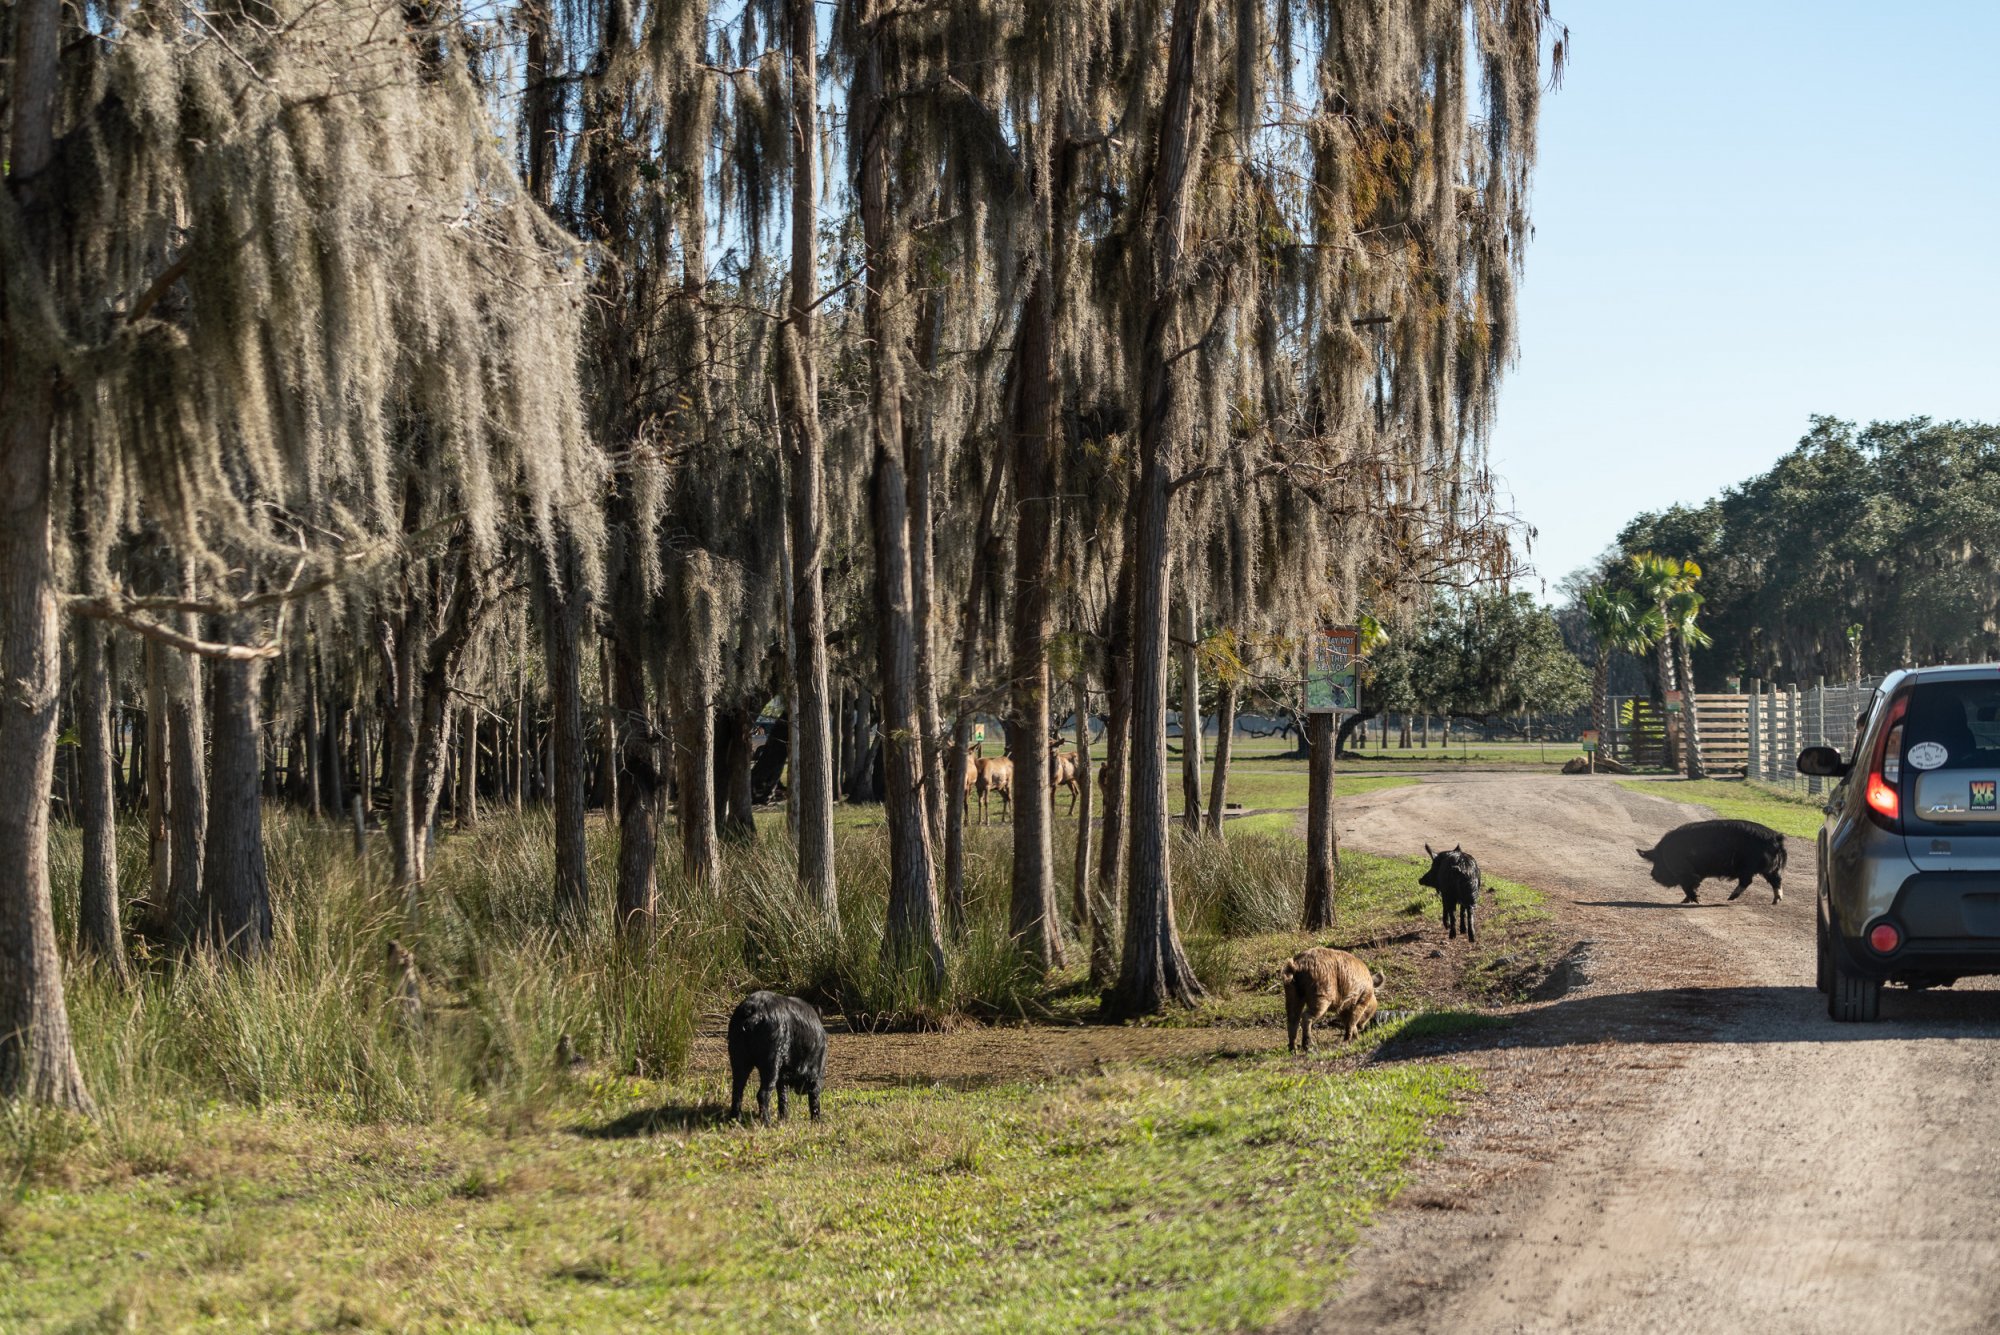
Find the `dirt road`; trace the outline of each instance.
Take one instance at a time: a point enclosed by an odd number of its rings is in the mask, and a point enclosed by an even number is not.
[[[1461,840],[1489,872],[1544,889],[1561,928],[1586,947],[1588,984],[1500,1029],[1454,1043],[1455,1057],[1481,1067],[1489,1094],[1449,1131],[1445,1151],[1369,1234],[1335,1303],[1297,1322],[1297,1330],[1844,1332],[2000,1330],[2000,989],[1968,981],[1949,991],[1885,993],[1879,1025],[1835,1026],[1813,985],[1814,848],[1791,840],[1786,899],[1775,905],[1761,882],[1732,904],[1725,882],[1710,882],[1700,906],[1678,907],[1679,892],[1652,885],[1633,850],[1700,811],[1599,779],[1466,773],[1346,801],[1341,826],[1347,846],[1402,855]]]

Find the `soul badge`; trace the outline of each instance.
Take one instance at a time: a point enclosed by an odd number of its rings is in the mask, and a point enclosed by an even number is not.
[[[1973,811],[1996,811],[1996,805],[1996,780],[1975,780],[1970,783],[1969,802],[1969,809]]]

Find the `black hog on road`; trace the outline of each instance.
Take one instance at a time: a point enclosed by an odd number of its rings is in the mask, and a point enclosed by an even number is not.
[[[776,1088],[779,1118],[786,1116],[788,1089],[807,1094],[812,1119],[819,1118],[826,1049],[826,1034],[818,1011],[803,999],[758,990],[738,1004],[728,1023],[727,1044],[732,1072],[731,1118],[740,1116],[743,1095],[750,1072],[754,1069],[761,1078],[757,1098],[760,1121],[771,1122],[771,1093]]]
[[[1738,899],[1758,875],[1772,887],[1774,904],[1782,899],[1781,881],[1787,855],[1783,834],[1759,823],[1742,820],[1710,820],[1685,824],[1666,833],[1652,849],[1637,849],[1639,856],[1650,863],[1652,880],[1663,886],[1677,886],[1684,891],[1684,903],[1697,903],[1700,883],[1710,878],[1734,878],[1739,882],[1728,899]]]
[[[1434,852],[1427,843],[1424,850],[1433,859],[1429,868],[1418,883],[1438,890],[1442,900],[1442,920],[1451,938],[1456,938],[1461,927],[1469,942],[1475,942],[1474,917],[1477,899],[1482,886],[1480,870],[1476,859],[1458,846],[1444,852]]]

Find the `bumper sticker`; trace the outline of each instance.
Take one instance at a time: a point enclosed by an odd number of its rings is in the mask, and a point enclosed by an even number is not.
[[[1996,811],[1996,780],[1975,780],[1970,783],[1969,809],[1973,811]]]
[[[1911,747],[1908,753],[1908,762],[1915,769],[1922,771],[1934,770],[1943,766],[1949,760],[1949,753],[1946,747],[1936,742],[1922,742]]]

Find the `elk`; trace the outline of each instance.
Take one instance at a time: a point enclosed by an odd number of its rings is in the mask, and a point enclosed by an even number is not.
[[[1003,804],[1003,815],[1011,816],[1011,797],[1013,777],[1013,760],[1004,757],[989,759],[975,753],[967,758],[963,779],[968,796],[976,791],[980,810],[980,824],[987,824],[989,817],[989,795],[998,794]]]
[[[1002,801],[1004,818],[1011,819],[1011,796],[1013,776],[1013,760],[1006,758],[983,759],[979,761],[977,785],[982,824],[987,824],[989,795],[997,794]]]
[[[1074,814],[1081,787],[1081,776],[1087,773],[1086,764],[1074,753],[1060,752],[1051,746],[1049,786],[1052,798],[1057,789],[1067,788],[1070,795],[1070,803],[1067,814]]]

